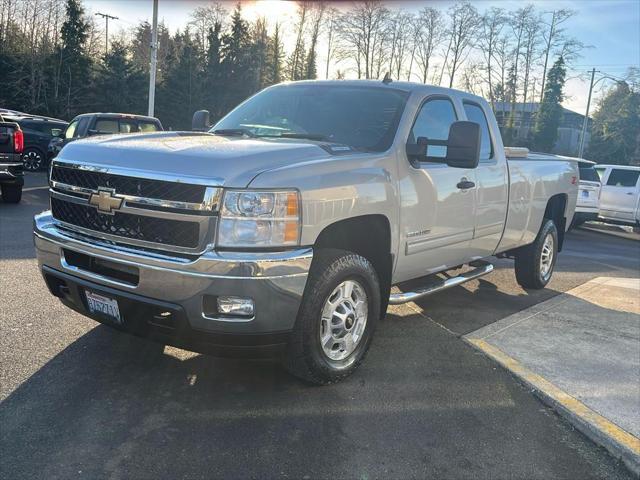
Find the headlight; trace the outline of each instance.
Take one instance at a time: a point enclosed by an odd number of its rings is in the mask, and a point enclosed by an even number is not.
[[[217,246],[226,248],[269,247],[291,246],[298,245],[300,229],[300,205],[298,191],[243,191],[225,190],[218,229]]]

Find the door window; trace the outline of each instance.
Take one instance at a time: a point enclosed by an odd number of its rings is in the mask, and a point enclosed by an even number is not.
[[[468,120],[479,124],[481,133],[480,161],[490,160],[493,156],[493,148],[489,129],[485,114],[479,105],[472,103],[464,102],[464,108]]]
[[[443,98],[436,98],[427,101],[423,104],[412,128],[409,143],[415,143],[419,137],[425,137],[431,140],[440,140],[447,141],[451,124],[455,122],[457,118],[453,104],[449,99]],[[427,157],[432,157],[445,159],[448,147],[444,146],[429,145],[427,149]]]
[[[607,186],[626,187],[635,187],[637,182],[640,175],[640,171],[636,170],[613,169],[610,174],[607,181]]]
[[[77,135],[76,131],[78,126],[79,121],[75,120],[69,124],[65,132],[65,139],[70,139],[76,137]]]

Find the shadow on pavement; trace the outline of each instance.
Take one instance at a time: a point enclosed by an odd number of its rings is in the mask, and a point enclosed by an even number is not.
[[[69,478],[81,475],[87,478],[304,478],[480,478],[627,478],[625,470],[542,406],[513,379],[467,345],[423,317],[395,313],[382,322],[367,361],[357,373],[341,384],[327,387],[309,387],[284,373],[275,362],[222,360],[168,348],[163,355],[148,342],[99,326],[72,343],[0,403],[0,470],[5,478]]]

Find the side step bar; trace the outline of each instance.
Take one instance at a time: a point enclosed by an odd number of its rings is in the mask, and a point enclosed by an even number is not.
[[[410,302],[431,294],[453,287],[457,286],[469,281],[476,279],[492,272],[494,268],[493,264],[480,260],[469,263],[469,265],[476,268],[456,276],[445,279],[437,278],[432,282],[416,290],[416,291],[391,294],[389,300],[389,305],[395,305]]]

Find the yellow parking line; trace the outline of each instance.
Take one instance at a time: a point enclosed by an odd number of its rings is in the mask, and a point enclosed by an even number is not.
[[[630,451],[633,455],[640,456],[640,439],[636,437],[600,415],[575,398],[562,390],[541,376],[534,373],[514,359],[497,348],[483,340],[469,338],[469,342],[499,363],[508,370],[515,374],[543,394],[549,397],[570,412],[608,436],[621,446]]]

